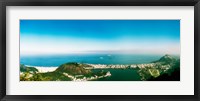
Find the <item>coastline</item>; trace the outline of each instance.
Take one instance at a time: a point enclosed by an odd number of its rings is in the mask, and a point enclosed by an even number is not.
[[[55,70],[59,67],[46,67],[40,66],[36,66],[24,65],[28,67],[33,67],[37,69],[39,73],[43,73],[56,71]]]
[[[58,67],[34,67],[41,73],[52,72],[56,70]]]
[[[134,69],[138,67],[139,68],[145,68],[145,66],[153,66],[156,64],[154,63],[148,63],[144,64],[133,64],[127,65],[123,64],[119,65],[109,64],[111,65],[101,64],[86,64],[92,66],[90,67],[83,67],[86,69],[110,69],[108,68],[113,69],[120,69],[133,68]],[[24,65],[28,67],[33,67],[39,70],[37,71],[41,73],[56,71],[55,70],[59,67],[52,67],[54,66],[50,67],[40,66],[36,66]],[[77,63],[80,64],[82,63]]]
[[[86,64],[92,66],[90,67],[83,67],[86,69],[125,69],[130,68],[134,69],[139,68],[141,69],[147,67],[153,67],[157,65],[156,63],[147,63],[143,64],[136,64],[124,65],[126,64],[120,65],[116,65],[112,64],[108,65],[104,64]],[[38,66],[34,66],[24,65],[28,67],[33,67],[39,70],[38,71],[38,72],[43,73],[47,72],[51,72],[55,71],[58,67],[50,67]],[[165,65],[160,67],[165,68],[169,69],[170,65]],[[81,64],[80,62],[79,64]]]

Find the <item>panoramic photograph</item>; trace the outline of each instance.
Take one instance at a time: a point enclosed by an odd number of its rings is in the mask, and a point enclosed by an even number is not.
[[[20,52],[19,75],[20,81],[94,81],[92,82],[99,81],[180,81],[180,20],[20,20]]]

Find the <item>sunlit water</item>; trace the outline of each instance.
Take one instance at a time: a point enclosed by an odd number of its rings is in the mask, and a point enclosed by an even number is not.
[[[40,66],[49,67],[54,66],[52,67],[58,66],[64,63],[71,62],[83,63],[96,64],[135,64],[148,63],[159,59],[162,55],[142,55],[124,54],[76,54],[78,55],[72,54],[74,55],[50,55],[26,56],[21,56],[20,59],[20,64],[22,64],[34,66]]]
[[[62,64],[64,63],[73,62],[81,63],[98,64],[134,64],[149,63],[156,60],[160,59],[163,56],[161,55],[142,55],[124,54],[80,54],[76,55],[74,54],[72,55],[53,55],[27,56],[21,56],[20,59],[20,64],[23,64],[31,66],[45,67],[57,67]],[[136,69],[102,69],[105,71],[110,71],[110,72],[112,76],[104,78],[98,79],[98,81],[136,81],[140,80],[139,74],[138,74]],[[94,69],[93,71],[95,71]]]

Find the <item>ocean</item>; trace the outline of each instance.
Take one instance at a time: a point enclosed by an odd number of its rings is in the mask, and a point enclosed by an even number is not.
[[[85,63],[92,64],[128,64],[138,64],[149,63],[156,60],[160,59],[160,58],[165,55],[144,55],[126,54],[69,54],[71,55],[67,54],[69,55],[44,55],[26,56],[20,56],[20,64],[22,64],[32,66],[49,67],[57,67],[62,64],[69,62]]]
[[[143,55],[125,54],[72,54],[70,55],[45,55],[25,56],[21,56],[20,59],[20,64],[29,65],[29,66],[38,67],[57,67],[62,64],[69,62],[85,63],[92,64],[127,64],[138,64],[149,63],[153,61],[155,61],[159,59],[165,55]],[[102,69],[105,71],[110,71],[111,75],[112,74],[110,77],[102,78],[95,81],[140,81],[140,77],[136,69]],[[95,71],[95,70],[96,69],[92,70]]]

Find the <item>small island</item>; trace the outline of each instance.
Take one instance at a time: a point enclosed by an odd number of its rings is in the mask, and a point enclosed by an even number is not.
[[[104,78],[108,78],[112,76],[112,74],[109,70],[109,69],[120,70],[135,70],[139,76],[141,78],[137,81],[179,81],[180,79],[180,59],[177,59],[170,55],[166,54],[158,60],[153,61],[149,63],[143,64],[138,64],[124,65],[120,64],[116,65],[94,64],[88,64],[72,62],[62,64],[56,68],[45,68],[39,67],[41,68],[27,66],[23,64],[20,64],[20,81],[97,81],[100,79]]]

